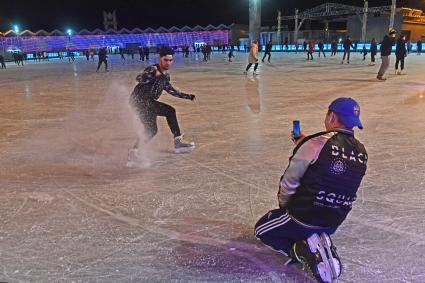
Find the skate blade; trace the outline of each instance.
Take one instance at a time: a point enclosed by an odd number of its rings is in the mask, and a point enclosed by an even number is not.
[[[175,149],[175,153],[178,154],[190,153],[191,152],[195,149],[195,146],[190,146],[192,147],[187,147]]]
[[[328,282],[330,283],[334,282],[333,274],[328,257],[327,256],[324,245],[319,235],[318,234],[314,234],[308,238],[307,241],[309,248],[312,253],[319,253],[322,260],[322,262],[318,263],[317,266],[317,270],[319,274],[319,275],[324,282]]]
[[[129,168],[149,168],[151,164],[149,163],[151,162],[141,162],[129,161],[126,163],[126,167]]]
[[[322,233],[320,237],[321,237],[323,243],[328,255],[328,259],[330,267],[332,272],[332,276],[333,280],[335,280],[340,276],[341,272],[341,267],[339,263],[338,262],[337,264],[338,260],[334,258],[332,253],[331,248],[332,243],[329,235],[325,233]]]

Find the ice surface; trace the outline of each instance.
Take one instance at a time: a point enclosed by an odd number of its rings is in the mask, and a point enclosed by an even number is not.
[[[197,102],[176,99],[166,94],[160,99],[176,107],[181,128],[197,143],[197,149],[189,155],[174,155],[171,134],[164,119],[159,119],[159,134],[144,155],[151,161],[151,168],[131,169],[125,167],[127,151],[134,143],[140,126],[128,110],[127,101],[142,63],[121,63],[118,57],[111,56],[111,73],[95,73],[96,63],[78,58],[75,64],[65,62],[31,63],[22,68],[10,65],[0,73],[0,281],[13,282],[241,282],[312,282],[295,268],[282,266],[286,259],[261,245],[253,236],[253,225],[260,216],[276,206],[277,185],[292,149],[289,135],[293,119],[299,119],[305,134],[323,130],[323,120],[329,102],[338,96],[352,96],[360,102],[364,129],[357,137],[367,146],[370,160],[368,170],[352,212],[333,238],[345,266],[340,282],[425,282],[425,161],[425,56],[408,55],[406,62],[407,76],[395,76],[390,68],[387,83],[374,80],[379,66],[371,67],[363,63],[359,54],[353,55],[352,65],[339,65],[340,56],[307,62],[303,54],[272,54],[272,64],[261,64],[258,78],[242,75],[246,60],[245,53],[236,53],[235,63],[226,62],[226,54],[214,54],[211,62],[205,63],[192,57],[189,61],[178,54],[171,75],[174,86],[197,95]]]

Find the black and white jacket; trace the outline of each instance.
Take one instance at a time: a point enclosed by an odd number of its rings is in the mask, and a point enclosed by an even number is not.
[[[279,195],[288,198],[287,202],[284,206],[292,217],[305,224],[322,227],[338,227],[345,219],[352,207],[352,203],[356,200],[357,191],[366,172],[368,157],[365,147],[354,136],[354,132],[342,129],[336,129],[331,131],[318,133],[307,137],[295,148],[285,172],[281,179],[279,189]]]
[[[136,79],[138,82],[132,94],[132,97],[136,102],[145,104],[155,100],[158,100],[164,90],[173,96],[180,98],[192,100],[194,97],[194,95],[184,93],[177,90],[171,85],[170,81],[170,77],[168,73],[162,73],[157,65],[151,65],[146,68],[142,73],[138,75]],[[160,76],[157,76],[157,72],[160,72]]]

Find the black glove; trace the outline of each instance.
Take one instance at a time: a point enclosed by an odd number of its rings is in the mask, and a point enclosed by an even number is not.
[[[192,102],[193,101],[195,100],[195,95],[191,94],[190,93],[189,98]]]

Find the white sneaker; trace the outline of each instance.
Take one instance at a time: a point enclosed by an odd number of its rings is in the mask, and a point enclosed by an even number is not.
[[[174,139],[175,147],[175,153],[179,154],[181,153],[185,153],[193,151],[195,147],[195,143],[188,140],[184,134],[180,135],[182,136],[177,137]]]

